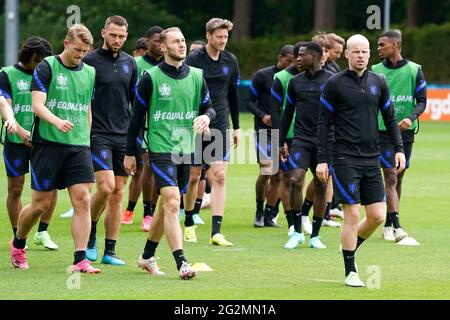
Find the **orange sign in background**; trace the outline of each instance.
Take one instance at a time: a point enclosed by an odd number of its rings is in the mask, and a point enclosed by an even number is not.
[[[433,87],[427,87],[427,106],[424,112],[420,117],[420,121],[450,121],[450,87]]]

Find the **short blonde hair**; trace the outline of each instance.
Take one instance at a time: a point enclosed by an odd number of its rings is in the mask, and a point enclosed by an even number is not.
[[[329,37],[324,33],[319,33],[312,38],[312,42],[313,42],[327,49],[331,49],[332,47],[332,45]]]
[[[226,29],[230,32],[233,28],[233,23],[230,21],[225,19],[217,18],[211,18],[206,24],[206,32],[210,34],[213,34],[215,30],[220,29]]]
[[[72,42],[75,38],[76,38],[80,39],[83,43],[91,45],[93,44],[93,37],[91,33],[87,27],[85,25],[81,24],[76,24],[69,28],[69,29],[66,35],[65,39]]]
[[[180,28],[176,27],[171,27],[164,30],[159,34],[159,38],[160,42],[165,43],[165,42],[167,38],[167,34],[171,32],[178,32],[182,33]]]
[[[345,44],[345,39],[334,33],[331,33],[327,34],[328,38],[332,40],[332,41],[340,44],[344,46]]]

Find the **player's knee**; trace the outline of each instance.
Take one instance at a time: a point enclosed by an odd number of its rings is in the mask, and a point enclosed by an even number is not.
[[[40,216],[49,210],[50,207],[52,202],[51,199],[41,199],[33,201],[32,206],[32,212],[34,216]]]
[[[21,187],[23,186],[14,186],[8,190],[9,197],[10,197],[15,200],[19,200],[21,197],[23,188]]]
[[[218,171],[214,172],[213,179],[214,177],[214,181],[217,185],[221,185],[221,186],[225,185],[226,175],[226,171],[224,170],[216,170]]]
[[[290,179],[290,183],[292,188],[294,188],[298,190],[301,190],[303,183],[303,179],[299,178],[301,177],[292,176]]]
[[[115,190],[115,185],[107,182],[105,182],[97,185],[97,192],[101,194],[103,196],[110,196]]]
[[[385,181],[387,186],[396,186],[398,181],[398,177],[396,172],[390,171],[387,173],[385,173]]]
[[[326,195],[327,189],[327,184],[321,183],[316,183],[314,186],[314,192],[321,197]]]
[[[384,223],[385,219],[385,214],[383,212],[379,212],[381,213],[374,214],[369,217],[371,218],[367,217],[369,218],[372,224],[377,226],[383,223]]]
[[[164,201],[164,206],[165,212],[169,212],[176,213],[178,214],[178,210],[180,205],[180,199],[175,197],[174,198],[168,199]]]

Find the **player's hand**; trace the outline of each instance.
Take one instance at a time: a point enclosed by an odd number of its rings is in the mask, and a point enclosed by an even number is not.
[[[237,148],[240,143],[240,138],[241,140],[240,133],[240,129],[234,129],[232,137],[232,142],[235,150]]]
[[[193,128],[195,133],[205,133],[209,132],[209,130],[210,118],[206,115],[203,115],[196,117],[193,122]]]
[[[74,126],[70,121],[66,120],[59,119],[56,124],[57,129],[65,133],[67,133],[72,130]]]
[[[31,145],[30,132],[22,128],[18,128],[17,133],[22,141],[26,146],[31,147]]]
[[[262,122],[267,126],[272,127],[271,115],[270,117],[270,115],[266,115],[262,118]]]
[[[134,176],[137,170],[136,160],[135,156],[129,156],[125,155],[124,160],[124,167],[127,173],[130,175]]]
[[[400,152],[399,152],[395,154],[395,165],[397,169],[397,172],[400,173],[405,169],[406,161],[404,153]]]
[[[401,120],[398,125],[402,133],[403,132],[407,130],[411,127],[412,123],[412,121],[408,118],[404,118],[406,119]]]
[[[6,128],[8,133],[11,134],[15,133],[17,131],[18,127],[17,122],[16,123],[15,119],[10,119],[12,120],[8,120],[4,121],[4,125]]]
[[[319,163],[316,168],[316,174],[320,182],[325,183],[329,182],[328,181],[329,174],[328,171],[328,164],[326,163]]]
[[[282,161],[282,162],[286,162],[288,158],[289,154],[289,149],[287,144],[285,143],[283,147],[280,148],[280,157]]]

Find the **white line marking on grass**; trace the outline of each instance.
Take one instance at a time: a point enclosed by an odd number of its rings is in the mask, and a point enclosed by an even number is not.
[[[335,283],[340,283],[342,282],[337,280],[321,279],[312,279],[312,281],[322,282]]]
[[[248,249],[246,248],[231,248],[233,249],[227,248],[219,248],[211,250],[214,251],[222,251],[220,252],[229,251],[245,251]]]

